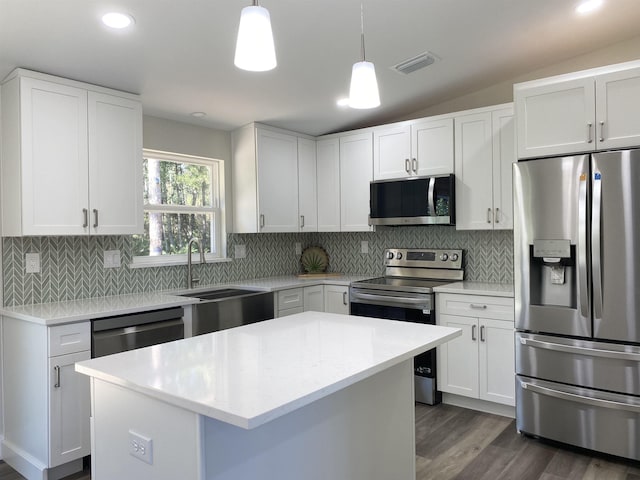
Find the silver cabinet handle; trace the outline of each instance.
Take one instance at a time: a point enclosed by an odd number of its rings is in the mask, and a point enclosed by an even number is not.
[[[405,160],[405,171],[408,173],[410,173],[410,161],[407,157]]]
[[[300,228],[304,228],[305,224],[305,222],[304,215],[301,215],[300,218],[301,219]]]
[[[60,366],[55,365],[54,368],[55,379],[54,388],[60,388]]]
[[[88,226],[88,209],[84,208],[83,209],[83,228],[87,228]]]
[[[412,161],[412,168],[413,172],[417,174],[418,170],[418,162],[416,158],[413,158]]]
[[[494,219],[495,223],[499,223],[500,214],[499,212],[499,208],[496,208],[495,210]]]
[[[93,228],[97,228],[99,224],[98,217],[98,210],[93,208],[94,220]]]
[[[485,304],[470,304],[470,307],[473,309],[478,309],[483,310],[487,309],[487,305]]]
[[[528,390],[536,393],[592,406],[620,410],[624,410],[637,413],[640,412],[640,406],[616,401],[612,400],[608,400],[583,396],[576,393],[565,392],[526,382],[520,381],[520,385],[524,390]]]
[[[343,292],[343,303],[344,305],[348,305],[347,298],[347,292],[345,292],[347,291]]]
[[[480,340],[481,342],[485,342],[485,327],[483,324],[480,328]]]
[[[477,340],[476,334],[476,330],[477,326],[476,325],[472,325],[472,330],[471,337],[472,335],[472,340],[475,341]]]
[[[264,228],[265,222],[265,218],[264,214],[260,214],[260,218],[259,222],[260,224],[260,228]]]
[[[489,208],[487,210],[487,223],[489,223],[490,224],[492,220],[492,210],[493,209]]]
[[[589,122],[587,125],[588,129],[587,127],[588,132],[587,143],[591,143],[593,142],[592,131],[593,123]]]
[[[604,142],[605,141],[604,134],[604,121],[601,121],[599,122],[600,126],[600,135],[599,140],[600,142]]]

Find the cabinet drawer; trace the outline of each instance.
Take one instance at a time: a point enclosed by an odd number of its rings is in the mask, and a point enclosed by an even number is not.
[[[83,351],[91,349],[90,321],[56,326],[48,328],[49,353],[49,357],[61,355]]]
[[[282,317],[290,315],[298,314],[299,313],[303,313],[304,310],[303,307],[293,307],[295,308],[286,309],[282,309],[278,311],[278,317]]]
[[[514,321],[514,298],[472,295],[446,294],[442,293],[437,295],[438,299],[437,308],[438,313],[473,317],[480,318],[488,318],[511,321]]]
[[[299,307],[303,307],[303,288],[295,288],[293,289],[281,290],[277,292],[278,304],[278,310],[289,309]]]

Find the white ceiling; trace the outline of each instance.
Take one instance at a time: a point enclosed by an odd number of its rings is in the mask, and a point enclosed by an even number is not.
[[[146,114],[227,130],[255,121],[314,135],[375,123],[380,118],[397,118],[489,85],[639,35],[640,0],[608,0],[598,13],[587,17],[573,13],[578,0],[364,0],[366,57],[376,65],[382,105],[379,109],[358,111],[336,106],[336,100],[347,95],[351,66],[360,56],[360,1],[354,0],[263,0],[259,3],[270,11],[279,66],[271,72],[252,73],[239,70],[232,64],[240,10],[252,1],[245,0],[0,0],[0,79],[18,66],[140,94]],[[404,77],[388,68],[427,49],[442,58],[436,64]],[[98,22],[103,13],[113,10],[127,11],[136,19],[135,27],[126,32],[109,31]],[[195,111],[206,111],[208,117],[197,120],[189,115]]]

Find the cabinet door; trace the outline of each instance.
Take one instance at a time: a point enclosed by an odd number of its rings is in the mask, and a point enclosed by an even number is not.
[[[512,322],[480,318],[479,347],[479,393],[481,399],[513,406],[515,405],[515,363],[514,340],[514,326]]]
[[[452,117],[447,119],[416,121],[411,126],[411,162],[413,173],[419,176],[449,174],[454,173],[454,121]]]
[[[258,196],[260,232],[298,232],[298,178],[297,137],[261,129],[257,129]]]
[[[513,108],[511,107],[492,112],[493,154],[493,225],[494,229],[513,229],[512,171],[513,165],[516,161],[514,121]]]
[[[493,215],[492,132],[491,112],[485,112],[455,117],[455,160],[456,182],[456,230],[480,230],[493,229]]]
[[[142,129],[142,108],[140,102],[106,94],[89,92],[88,101],[89,135],[89,184],[90,230],[92,234],[136,234],[143,233]]]
[[[317,201],[316,162],[316,142],[313,140],[298,138],[298,181],[299,197],[298,201],[299,219],[299,230],[302,232],[314,232],[318,230],[318,225],[317,221],[318,215]]]
[[[478,398],[478,322],[476,318],[444,314],[438,313],[438,325],[462,329],[462,335],[438,347],[438,387],[440,391]]]
[[[372,132],[357,134],[340,137],[340,187],[341,209],[341,231],[371,231],[372,227],[368,223],[369,209],[370,183],[372,179],[373,164],[372,147]]]
[[[640,100],[640,68],[596,76],[596,119],[598,128],[596,137],[598,149],[606,149],[636,146],[640,144]]]
[[[315,285],[317,286],[305,287],[303,293],[304,299],[303,303],[304,307],[304,311],[309,311],[324,312],[324,287],[321,285]]]
[[[348,286],[332,285],[324,285],[324,311],[330,313],[349,314],[349,290]]]
[[[318,231],[327,232],[340,232],[340,161],[339,138],[329,138],[316,141],[317,161],[317,186],[318,208]]]
[[[411,154],[410,150],[411,144],[411,130],[409,125],[405,124],[378,127],[373,130],[373,166],[374,164],[373,176],[374,180],[401,178],[409,176],[413,174],[411,161]]]
[[[90,359],[90,351],[75,353],[49,358],[49,468],[54,467],[90,454],[90,392],[89,377],[75,372],[74,366],[76,362]]]
[[[595,150],[595,83],[592,77],[538,86],[515,85],[514,90],[514,97],[517,122],[517,146],[518,158],[525,158],[558,155],[590,151]]]
[[[22,235],[81,235],[88,232],[88,228],[83,227],[83,211],[88,208],[88,159],[87,136],[87,92],[81,89],[29,78],[21,78],[20,85],[22,152],[21,178],[22,196]]]

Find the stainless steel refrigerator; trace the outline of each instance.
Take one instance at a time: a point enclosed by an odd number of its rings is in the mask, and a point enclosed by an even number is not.
[[[516,417],[518,430],[525,433],[640,461],[640,149],[517,162],[514,168],[514,205],[516,352]]]

